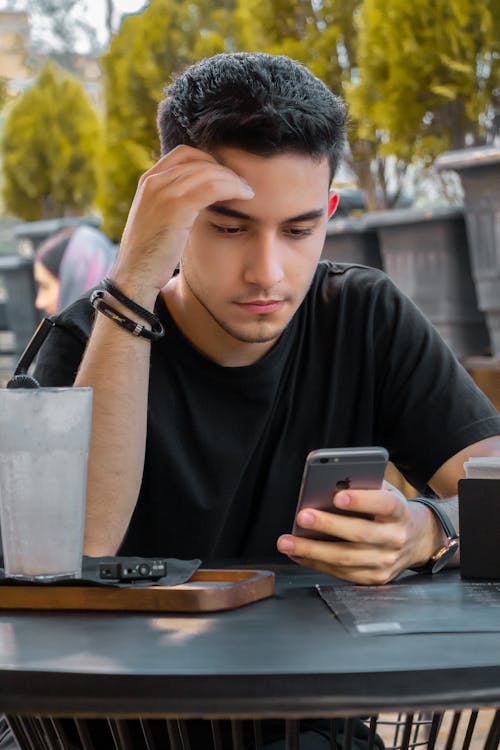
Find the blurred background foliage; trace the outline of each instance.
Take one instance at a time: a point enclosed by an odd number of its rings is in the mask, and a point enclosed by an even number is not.
[[[500,42],[498,28],[500,0],[375,0],[220,0],[211,4],[205,0],[151,0],[143,12],[125,17],[100,58],[103,81],[103,102],[98,115],[76,80],[48,66],[28,89],[8,105],[2,141],[5,205],[12,214],[27,219],[87,211],[92,205],[103,215],[103,229],[118,242],[140,174],[160,156],[156,126],[156,110],[166,84],[187,65],[201,57],[224,51],[257,50],[288,55],[305,63],[336,92],[347,98],[351,117],[346,162],[366,195],[367,209],[390,207],[396,203],[409,166],[427,169],[441,151],[492,142],[498,132],[500,87]],[[106,0],[109,20],[112,12],[112,0]]]
[[[7,211],[26,220],[33,220],[85,213],[93,206],[97,185],[97,159],[100,140],[100,124],[96,113],[78,81],[51,63],[47,63],[32,86],[14,103],[5,124],[2,143],[4,176],[3,183],[4,202]]]

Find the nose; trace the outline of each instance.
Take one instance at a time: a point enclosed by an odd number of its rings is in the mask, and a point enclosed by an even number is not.
[[[44,310],[44,297],[43,290],[39,288],[36,295],[35,302],[34,301],[35,307],[39,310]]]
[[[249,251],[244,274],[244,278],[246,282],[257,286],[262,289],[270,289],[277,285],[284,277],[284,273],[282,265],[282,257],[278,239],[270,232],[258,237],[255,243]]]

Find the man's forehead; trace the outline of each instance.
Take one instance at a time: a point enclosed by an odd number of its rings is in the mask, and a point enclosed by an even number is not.
[[[231,147],[221,147],[213,155],[220,163],[239,176],[251,186],[255,194],[251,200],[231,199],[213,203],[208,209],[211,213],[230,218],[269,224],[283,224],[288,222],[313,220],[326,214],[329,183],[329,165],[327,159],[314,159],[306,154],[291,152],[280,152],[267,157]]]
[[[261,153],[248,151],[234,146],[219,146],[209,152],[222,164],[229,167],[235,162],[251,164],[258,168],[266,169],[266,165],[268,166],[273,163],[286,162],[295,162],[300,163],[302,169],[309,168],[313,170],[324,169],[330,172],[330,167],[329,160],[327,155],[313,155],[306,152],[295,150],[286,150],[269,153]]]

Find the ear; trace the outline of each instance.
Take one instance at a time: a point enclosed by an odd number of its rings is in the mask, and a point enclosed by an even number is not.
[[[334,214],[338,206],[339,202],[339,195],[332,191],[329,192],[328,209],[328,219],[330,219]]]

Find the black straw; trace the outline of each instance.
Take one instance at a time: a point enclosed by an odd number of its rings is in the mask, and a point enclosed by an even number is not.
[[[27,373],[28,369],[55,323],[49,318],[44,318],[39,324],[19,359],[12,378],[7,383],[6,388],[37,388],[41,386],[36,379]]]

